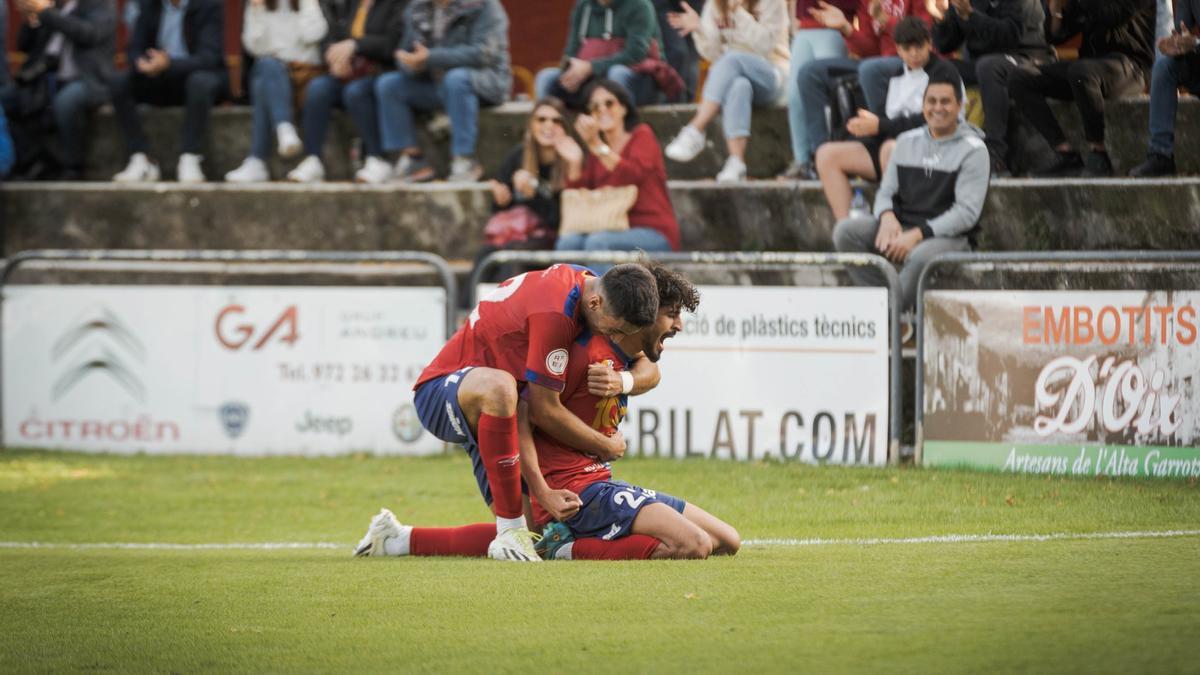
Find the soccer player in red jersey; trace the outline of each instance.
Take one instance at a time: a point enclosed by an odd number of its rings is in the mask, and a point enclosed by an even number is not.
[[[572,448],[537,427],[530,435],[522,428],[522,442],[536,446],[536,453],[523,446],[522,461],[536,461],[549,490],[568,490],[580,496],[580,509],[564,519],[546,511],[536,498],[532,499],[535,528],[545,528],[537,549],[547,559],[571,559],[705,558],[713,554],[734,554],[740,547],[740,537],[734,528],[695,505],[668,494],[613,479],[610,464],[602,458]],[[598,396],[595,383],[608,377],[606,373],[628,370],[638,352],[654,363],[660,359],[667,340],[682,330],[681,311],[695,312],[700,294],[684,277],[661,266],[650,264],[659,291],[659,308],[655,323],[637,335],[612,338],[582,335],[574,347],[563,396],[564,405],[602,434],[614,435],[626,412],[627,398],[614,378]]]
[[[623,437],[597,432],[565,408],[560,400],[573,342],[584,328],[597,335],[632,335],[655,321],[657,294],[654,276],[641,264],[616,265],[599,278],[584,267],[562,264],[509,279],[481,300],[465,322],[416,381],[414,401],[423,426],[441,440],[463,445],[471,457],[480,491],[496,516],[496,528],[487,554],[501,560],[539,561],[524,516],[516,413],[520,387],[524,387],[531,419],[544,431],[560,441],[602,458],[618,457],[625,451]],[[553,514],[572,510],[578,496],[564,490],[544,491],[545,482],[530,486],[536,496]],[[633,374],[633,379],[652,385],[659,378],[656,366],[648,364]],[[374,520],[356,555],[381,554],[371,550],[372,532],[378,529]]]
[[[611,469],[605,458],[575,450],[540,428],[530,431],[526,415],[522,415],[521,459],[532,496],[534,521],[539,526],[553,520],[539,549],[549,558],[604,559],[674,558],[702,558],[715,553],[736,554],[741,542],[736,530],[698,507],[666,494],[611,480]],[[650,264],[660,296],[656,322],[637,334],[611,339],[585,331],[572,343],[563,396],[565,407],[599,433],[614,436],[625,411],[630,354],[640,354],[653,363],[660,358],[666,341],[682,329],[681,310],[695,311],[699,295],[685,278],[663,267]],[[484,556],[492,533],[491,523],[445,528],[404,527],[386,508],[374,520],[359,549],[370,555]],[[584,497],[544,507],[537,495],[565,493]],[[650,388],[639,384],[637,394]]]

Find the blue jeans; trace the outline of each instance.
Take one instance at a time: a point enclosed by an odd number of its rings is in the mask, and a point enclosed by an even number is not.
[[[1172,0],[1157,0],[1156,17],[1155,44],[1163,37],[1169,35],[1176,26],[1174,25],[1174,10]]]
[[[55,97],[52,105],[57,131],[60,141],[62,163],[67,169],[80,170],[83,164],[83,154],[87,139],[88,114],[108,100],[108,91],[99,87],[93,87],[78,79],[62,86]]]
[[[891,78],[903,74],[904,70],[903,62],[899,57],[893,56],[866,58],[861,63],[858,70],[860,87],[862,88],[868,109],[875,114],[883,117],[885,110],[889,83]]]
[[[777,98],[780,87],[779,75],[772,64],[761,56],[745,52],[727,52],[715,61],[709,69],[703,90],[703,99],[721,106],[724,133],[727,138],[744,138],[749,136],[752,109],[754,105],[762,106],[770,104]]]
[[[671,252],[671,246],[666,237],[654,229],[642,227],[632,227],[628,230],[620,231],[599,232],[590,234],[573,233],[559,236],[555,249],[561,251],[627,251],[642,250],[648,252]],[[590,263],[589,267],[599,275],[611,268],[612,264]]]
[[[602,76],[615,82],[625,88],[638,106],[658,103],[659,93],[656,83],[650,75],[636,73],[626,65],[614,65]],[[535,91],[538,98],[559,94],[553,90],[562,71],[558,68],[547,68],[538,72],[535,77]],[[585,90],[590,81],[580,88]]]
[[[374,93],[375,77],[366,77],[345,83],[330,75],[323,75],[312,80],[306,90],[303,113],[303,138],[306,155],[319,157],[325,140],[332,111],[335,106],[344,108],[349,112],[362,139],[366,155],[377,157],[383,154],[380,137]]]
[[[278,124],[293,122],[292,100],[292,87],[286,64],[279,60],[271,57],[259,57],[255,62],[251,71],[250,86],[250,95],[253,111],[251,155],[259,159],[266,159],[270,152],[273,133]]]
[[[414,109],[427,111],[445,109],[450,117],[452,154],[459,157],[474,157],[478,133],[479,98],[470,83],[470,69],[463,67],[448,70],[440,82],[414,76],[403,69],[380,75],[375,84],[375,93],[381,127],[383,148],[388,152],[418,148],[415,128]]]
[[[829,140],[829,132],[826,114],[826,109],[830,103],[830,87],[833,77],[857,72],[858,61],[843,57],[811,61],[800,67],[796,85],[800,89],[804,104],[803,114],[804,124],[809,144],[808,154],[794,155],[794,162],[803,163],[812,161],[812,153],[822,144]]]
[[[1173,156],[1175,136],[1174,131],[1178,101],[1177,89],[1182,86],[1195,94],[1200,91],[1200,57],[1194,56],[1183,58],[1159,56],[1154,63],[1151,76],[1149,126],[1150,135],[1149,144],[1149,152],[1167,156]]]
[[[838,31],[830,29],[803,29],[796,32],[791,44],[789,74],[788,111],[789,129],[792,146],[793,156],[798,163],[812,156],[813,150],[804,121],[805,103],[801,89],[797,84],[800,70],[804,65],[812,61],[847,56],[847,51],[843,38]]]

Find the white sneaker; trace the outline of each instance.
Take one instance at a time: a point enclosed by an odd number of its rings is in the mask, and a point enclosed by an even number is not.
[[[722,169],[716,176],[716,181],[719,183],[741,182],[746,180],[747,176],[747,165],[740,159],[732,155],[727,158]]]
[[[390,538],[402,536],[402,525],[390,510],[383,508],[371,521],[366,533],[354,550],[354,557],[379,556],[386,555],[385,541]]]
[[[277,146],[277,151],[280,156],[284,158],[292,158],[298,155],[303,148],[303,144],[293,124],[289,122],[283,122],[276,126]]]
[[[452,160],[449,174],[446,180],[451,183],[471,183],[478,182],[482,176],[483,172],[482,166],[472,158],[466,157],[454,157]]]
[[[113,176],[113,182],[124,183],[157,182],[160,177],[159,168],[143,153],[136,153],[131,156],[125,169]]]
[[[198,183],[203,183],[206,179],[201,167],[201,163],[202,157],[198,154],[184,153],[180,155],[177,167],[177,181],[181,183],[193,184]]]
[[[355,176],[356,182],[367,184],[379,184],[387,182],[393,176],[391,164],[381,158],[375,157],[368,157],[365,162],[363,167],[356,172]]]
[[[489,544],[488,551],[489,557],[496,560],[534,562],[541,562],[541,558],[536,552],[531,534],[528,529],[522,527],[507,529],[499,533],[497,537]]]
[[[318,156],[310,155],[303,160],[298,166],[287,174],[287,179],[292,182],[303,183],[315,183],[324,181],[325,173],[323,165]]]
[[[669,143],[664,152],[669,159],[678,162],[688,162],[695,158],[704,148],[706,141],[704,133],[689,124],[684,126],[678,135]]]
[[[233,183],[251,183],[268,182],[270,178],[269,172],[265,163],[260,159],[256,157],[247,157],[238,168],[226,173],[224,178],[226,182]]]

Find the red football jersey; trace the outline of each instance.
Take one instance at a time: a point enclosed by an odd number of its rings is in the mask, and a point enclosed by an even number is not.
[[[589,364],[608,361],[616,371],[628,370],[630,358],[607,337],[593,335],[586,329],[572,345],[565,390],[561,395],[564,406],[594,429],[610,436],[615,433],[627,410],[627,396],[623,394],[603,399],[588,392],[587,373]],[[578,494],[590,483],[611,479],[611,468],[608,463],[570,448],[544,432],[534,429],[534,440],[541,472],[552,489],[568,489]],[[546,522],[550,517],[536,501],[532,499],[535,522]]]
[[[481,299],[465,323],[451,338],[417,380],[414,389],[428,380],[448,374],[468,366],[484,366],[504,370],[521,382],[533,382],[559,392],[564,389],[572,342],[584,326],[581,304],[584,280],[595,275],[585,268],[573,265],[557,264],[545,270],[525,273],[504,281],[492,293]]]

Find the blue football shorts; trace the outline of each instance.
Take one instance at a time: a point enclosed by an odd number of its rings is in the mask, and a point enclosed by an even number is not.
[[[596,537],[610,541],[630,534],[635,519],[642,508],[652,503],[663,503],[682,514],[687,503],[683,500],[665,493],[632,485],[624,481],[608,480],[591,483],[579,494],[582,504],[579,513],[564,522],[577,538]]]
[[[424,428],[440,440],[462,446],[471,459],[477,485],[486,504],[490,507],[493,501],[486,470],[481,457],[478,445],[459,403],[457,394],[462,378],[474,366],[468,366],[452,373],[426,381],[414,393],[414,403],[420,420]]]

